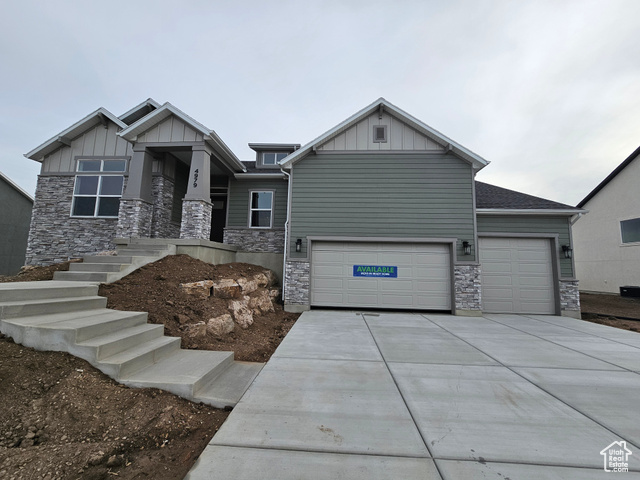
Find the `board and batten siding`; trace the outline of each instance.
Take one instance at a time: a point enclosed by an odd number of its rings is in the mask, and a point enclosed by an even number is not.
[[[137,137],[137,143],[177,142],[199,142],[203,141],[203,137],[201,133],[197,132],[179,119],[172,115],[149,129]]]
[[[558,248],[561,249],[561,245],[570,245],[570,229],[568,217],[537,216],[532,215],[522,216],[478,215],[477,222],[478,234],[489,233],[522,234],[558,234]],[[561,278],[574,278],[573,266],[571,259],[565,259],[561,250],[556,253],[560,260]]]
[[[287,206],[288,184],[286,180],[244,180],[240,181],[232,179],[230,182],[228,196],[228,218],[227,227],[248,227],[249,211],[249,192],[259,190],[270,190],[275,191],[274,199],[273,228],[283,228],[286,221],[287,211]]]
[[[378,112],[370,115],[318,147],[318,151],[356,151],[379,150],[433,151],[440,152],[444,151],[443,147],[400,120],[385,112],[380,119]],[[373,142],[373,126],[387,125],[387,142]]]
[[[117,135],[120,127],[109,121],[106,129],[103,125],[98,125],[88,130],[81,135],[71,140],[71,146],[64,146],[53,152],[44,158],[41,171],[42,174],[66,173],[76,171],[76,166],[75,161],[77,157],[88,156],[123,157],[131,156],[133,154],[131,144]]]
[[[433,155],[417,153],[397,154],[337,153],[312,155],[294,165],[292,179],[292,198],[290,226],[290,258],[303,258],[307,256],[306,236],[394,237],[411,238],[459,238],[457,256],[468,261],[475,261],[475,252],[470,256],[462,257],[461,240],[474,240],[474,223],[472,189],[472,169],[468,163],[451,155]],[[301,253],[295,252],[296,238],[303,239]]]

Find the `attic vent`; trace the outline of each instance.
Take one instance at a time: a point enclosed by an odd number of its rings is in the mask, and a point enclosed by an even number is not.
[[[386,125],[382,125],[380,126],[374,126],[373,129],[373,142],[376,143],[386,143],[387,141],[387,127]]]

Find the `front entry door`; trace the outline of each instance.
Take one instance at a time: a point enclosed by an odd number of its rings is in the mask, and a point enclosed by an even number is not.
[[[223,243],[224,228],[226,224],[226,217],[227,197],[220,197],[216,196],[211,198],[213,207],[212,210],[212,221],[210,239],[212,241]]]

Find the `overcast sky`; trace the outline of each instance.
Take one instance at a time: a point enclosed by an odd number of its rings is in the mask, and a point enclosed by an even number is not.
[[[100,106],[118,116],[150,96],[160,103],[168,101],[220,135],[241,160],[253,158],[248,142],[288,142],[305,144],[381,96],[493,163],[478,174],[478,180],[575,205],[640,144],[640,0],[561,1],[446,0],[234,1],[45,1],[21,0],[0,5],[0,170],[30,193],[34,193],[39,164],[22,156]]]

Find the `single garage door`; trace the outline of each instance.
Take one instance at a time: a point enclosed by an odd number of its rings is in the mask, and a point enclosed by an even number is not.
[[[378,243],[356,242],[313,242],[311,258],[311,306],[392,308],[434,310],[451,310],[451,269],[450,246],[443,244]]]
[[[479,238],[479,246],[481,269],[482,295],[483,311],[490,313],[510,313],[555,314],[555,291],[553,277],[551,250],[551,241],[547,239],[509,238]]]

